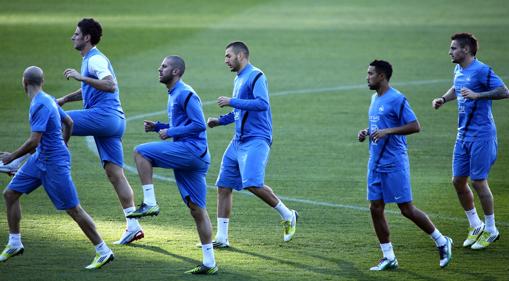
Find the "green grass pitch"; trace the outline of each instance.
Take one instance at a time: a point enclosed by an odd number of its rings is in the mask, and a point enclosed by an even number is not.
[[[84,17],[94,17],[102,23],[105,32],[99,47],[111,60],[118,78],[123,106],[129,120],[124,138],[126,164],[133,167],[132,152],[135,145],[157,139],[155,135],[143,133],[141,114],[156,113],[151,119],[165,120],[166,89],[158,81],[157,69],[163,57],[170,54],[182,55],[188,64],[184,80],[195,88],[203,101],[206,117],[226,113],[213,102],[220,95],[231,95],[233,76],[223,62],[224,46],[232,40],[244,40],[251,49],[251,62],[266,72],[269,81],[275,138],[265,179],[291,208],[297,209],[301,216],[295,239],[283,244],[278,215],[259,200],[241,193],[235,194],[230,234],[231,249],[215,251],[220,273],[206,279],[223,280],[508,280],[509,272],[509,185],[506,180],[509,163],[508,100],[494,101],[494,114],[498,129],[499,155],[489,179],[495,199],[495,208],[501,239],[488,249],[476,252],[461,247],[468,225],[450,181],[451,173],[450,162],[456,130],[456,107],[454,102],[435,112],[430,101],[451,87],[453,67],[447,54],[452,32],[471,31],[480,39],[479,59],[490,65],[501,76],[509,82],[509,5],[505,0],[427,1],[382,0],[340,1],[328,0],[234,1],[160,0],[134,1],[0,0],[0,151],[13,151],[30,135],[27,117],[29,103],[20,86],[21,72],[30,64],[44,68],[46,76],[45,90],[57,98],[78,88],[78,82],[66,80],[62,74],[66,67],[80,68],[81,56],[72,47],[70,38],[78,21]],[[113,246],[125,227],[121,207],[96,157],[87,147],[85,138],[73,137],[70,144],[73,157],[73,176],[83,206],[93,217],[100,233],[116,254],[116,260],[97,272],[88,272],[82,268],[93,259],[94,249],[67,214],[56,212],[42,189],[22,198],[23,218],[21,223],[25,254],[0,265],[0,280],[197,280],[201,277],[183,275],[184,271],[201,262],[201,250],[194,247],[198,239],[193,222],[172,181],[155,180],[161,215],[141,221],[146,237],[130,246]],[[371,93],[365,85],[367,65],[374,57],[388,60],[394,65],[393,85],[407,96],[422,125],[421,133],[408,137],[414,204],[428,213],[441,232],[453,238],[455,242],[452,262],[446,269],[438,269],[438,254],[431,239],[399,214],[395,206],[388,207],[391,237],[401,267],[395,272],[368,272],[381,256],[377,240],[372,229],[365,192],[367,145],[356,141],[357,130],[366,126]],[[231,126],[207,131],[212,159],[207,181],[212,186],[217,175],[222,154],[234,132]],[[142,195],[137,174],[126,172],[139,204]],[[7,242],[5,208],[0,206],[0,244]],[[216,190],[209,189],[208,209],[215,226]],[[5,187],[11,178],[0,174],[0,187]],[[155,170],[158,175],[172,177],[171,170]],[[80,108],[76,102],[64,109]]]

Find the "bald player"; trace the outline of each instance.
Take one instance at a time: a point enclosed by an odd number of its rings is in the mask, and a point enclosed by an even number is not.
[[[19,170],[3,192],[7,210],[7,218],[9,229],[9,237],[8,244],[0,255],[0,261],[4,262],[10,258],[24,252],[20,231],[21,207],[19,199],[22,194],[28,194],[42,185],[56,208],[60,210],[65,210],[80,227],[89,240],[96,246],[96,256],[90,265],[86,266],[87,269],[97,269],[114,259],[113,253],[102,239],[96,230],[94,222],[85,210],[80,206],[77,192],[71,177],[71,158],[67,145],[73,125],[73,121],[56,103],[54,98],[45,93],[42,89],[44,81],[42,68],[31,66],[24,71],[22,82],[25,92],[31,100],[29,112],[29,120],[31,128],[31,136],[17,149],[11,153],[5,152],[0,155],[0,160],[5,164],[9,164],[14,160],[33,152],[23,167]]]

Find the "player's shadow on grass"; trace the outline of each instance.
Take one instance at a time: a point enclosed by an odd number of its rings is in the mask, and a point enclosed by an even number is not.
[[[128,244],[127,246],[135,248],[139,248],[150,251],[160,254],[173,257],[192,264],[196,264],[197,265],[201,263],[201,261],[198,261],[194,259],[175,254],[161,248],[161,247],[149,245],[141,244]]]
[[[328,267],[318,267],[312,266],[308,264],[301,263],[291,260],[284,259],[265,255],[257,253],[244,250],[243,249],[230,247],[230,248],[220,250],[222,251],[229,251],[233,252],[252,256],[264,260],[268,260],[276,262],[282,264],[288,265],[300,270],[304,270],[320,274],[332,276],[344,276],[344,270],[357,271],[352,273],[351,272],[351,276],[356,278],[363,273],[355,269],[352,263],[341,260],[334,261],[334,262],[345,265],[335,269]],[[389,279],[378,278],[381,280],[385,280],[389,281]],[[365,277],[369,280],[368,276]]]

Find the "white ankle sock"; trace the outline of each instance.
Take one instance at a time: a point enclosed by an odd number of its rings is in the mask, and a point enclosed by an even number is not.
[[[207,266],[208,267],[213,267],[216,265],[213,247],[212,243],[208,244],[202,244],[203,261],[203,265]]]
[[[216,240],[219,239],[226,241],[228,238],[228,234],[229,218],[219,218],[218,216],[217,221],[217,227]]]
[[[137,219],[131,218],[126,218],[127,226],[127,230],[129,231],[133,231],[141,228],[141,227]],[[123,209],[125,216],[126,216],[137,209],[134,207],[130,207]]]
[[[146,205],[153,206],[157,204],[156,201],[154,185],[152,184],[148,184],[142,186],[144,197],[143,201]]]
[[[476,208],[473,208],[473,209],[466,211],[465,212],[467,216],[468,222],[469,220],[470,227],[475,227],[473,228],[480,226],[482,223],[476,211]]]
[[[23,246],[21,242],[21,234],[19,233],[9,233],[9,236],[8,245],[14,247],[19,247]]]
[[[495,225],[495,218],[494,214],[490,215],[485,215],[485,230],[493,234],[498,232],[498,231]]]
[[[447,240],[445,238],[437,228],[435,228],[434,232],[431,234],[430,235],[433,240],[434,240],[437,247],[440,247],[446,244]]]
[[[380,245],[384,257],[390,260],[394,260],[395,259],[395,255],[393,249],[392,243],[390,241],[389,243],[385,243],[381,244]]]
[[[290,209],[286,207],[284,203],[281,201],[279,201],[277,205],[273,208],[277,210],[283,220],[288,221],[292,219],[293,213]]]
[[[102,256],[106,255],[107,254],[111,251],[109,247],[108,247],[104,241],[101,241],[99,244],[95,245],[95,247],[96,253],[97,253]]]

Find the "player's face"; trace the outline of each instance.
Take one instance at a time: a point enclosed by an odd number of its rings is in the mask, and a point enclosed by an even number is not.
[[[241,69],[240,68],[239,54],[235,54],[232,47],[231,47],[225,50],[225,64],[229,67],[232,72],[237,72]]]
[[[171,81],[174,77],[175,76],[172,65],[171,66],[168,59],[164,59],[160,66],[158,70],[159,72],[159,77],[160,83],[166,84]]]
[[[454,40],[451,43],[449,51],[449,55],[451,56],[451,61],[454,63],[462,63],[465,59],[468,53],[468,51],[466,48],[462,48],[459,43],[458,41]]]
[[[73,46],[75,49],[80,51],[83,50],[86,45],[86,42],[84,37],[79,27],[76,27],[76,29],[71,38],[72,42],[73,42]]]
[[[370,90],[376,90],[380,87],[380,83],[383,79],[383,75],[376,72],[376,70],[374,66],[369,66],[367,71],[367,75],[366,79]]]

